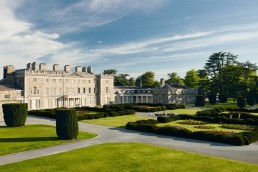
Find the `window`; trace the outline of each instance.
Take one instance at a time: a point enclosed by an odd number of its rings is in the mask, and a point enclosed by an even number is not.
[[[71,83],[74,83],[74,79],[73,80],[72,78]]]
[[[109,88],[107,86],[106,88],[106,93],[110,92],[109,91]]]
[[[83,93],[86,93],[86,88],[84,86],[83,90]]]
[[[5,100],[6,99],[10,99],[10,94],[6,94],[8,95],[4,95]]]
[[[89,93],[91,93],[91,88],[89,88]]]
[[[53,79],[53,83],[56,83],[56,79]]]
[[[36,82],[37,82],[37,78],[33,78],[33,81]]]
[[[88,80],[88,83],[91,83],[91,80]]]
[[[37,88],[35,86],[33,89],[33,94],[37,94]]]
[[[77,92],[80,93],[80,88],[78,87],[77,91],[78,90]]]
[[[62,79],[59,79],[59,83],[62,83]]]

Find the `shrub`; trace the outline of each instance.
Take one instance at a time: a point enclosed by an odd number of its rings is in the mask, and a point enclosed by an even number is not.
[[[203,129],[214,129],[215,127],[210,126],[198,125],[199,126],[194,126],[194,128]]]
[[[76,111],[75,109],[58,109],[60,110],[56,110],[56,130],[57,136],[61,139],[76,139],[78,134],[78,123]]]
[[[251,130],[255,128],[252,127],[247,125],[243,125],[229,124],[224,124],[221,126],[222,128],[231,129],[246,130]]]
[[[256,105],[255,104],[255,97],[251,95],[247,95],[249,96],[246,96],[246,101],[247,105],[252,106]]]
[[[246,106],[246,103],[244,98],[242,97],[238,97],[237,100],[237,106],[240,108],[242,108]]]
[[[167,123],[172,121],[172,118],[170,117],[166,117],[161,116],[157,117],[157,119],[158,123]]]
[[[22,103],[18,104],[3,104],[2,106],[4,117],[5,124],[9,127],[13,127],[24,126],[25,124],[28,113],[28,107],[26,103]]]
[[[197,95],[199,96],[196,96],[195,106],[204,106],[205,104],[205,97],[201,95]]]
[[[219,98],[220,103],[226,103],[227,101],[227,95],[220,95],[218,96]]]
[[[234,136],[227,138],[225,142],[232,145],[241,146],[245,144],[243,143],[245,143],[243,138],[241,136],[235,135],[237,136]]]
[[[206,124],[206,122],[193,120],[189,119],[191,120],[186,120],[178,122],[180,124],[193,125],[202,125]]]
[[[111,111],[107,114],[111,117],[119,116],[119,114],[118,113],[114,111]]]
[[[212,104],[216,104],[216,95],[208,95],[209,103]]]
[[[160,127],[156,128],[156,130],[154,131],[156,134],[167,135],[171,136],[184,137],[188,138],[191,134],[193,132],[185,128],[176,126],[163,126],[165,127]]]

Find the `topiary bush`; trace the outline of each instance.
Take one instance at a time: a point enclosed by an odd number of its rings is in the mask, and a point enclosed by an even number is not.
[[[60,109],[56,110],[56,130],[57,136],[61,139],[69,140],[70,139],[76,139],[78,134],[78,121],[76,111],[75,109]]]
[[[158,117],[157,118],[158,123],[167,123],[172,121],[172,119],[173,118],[169,117],[160,116]]]
[[[237,106],[240,108],[242,108],[246,106],[246,103],[244,98],[242,97],[238,97],[237,100]]]
[[[246,101],[247,105],[252,106],[256,105],[255,104],[255,97],[251,95],[247,95],[249,96],[246,96]]]
[[[219,102],[222,103],[226,103],[227,101],[227,95],[220,95],[218,96],[219,98]]]
[[[11,104],[3,104],[2,106],[4,117],[5,124],[9,127],[15,127],[24,126],[25,124],[28,113],[28,105],[25,103],[15,103]]]
[[[216,104],[216,95],[208,95],[209,103],[213,105]]]
[[[197,95],[196,97],[195,106],[204,106],[205,104],[205,97],[201,95]]]

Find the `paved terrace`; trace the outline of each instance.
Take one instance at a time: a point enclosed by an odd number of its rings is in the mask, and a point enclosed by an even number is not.
[[[99,135],[97,137],[86,140],[77,141],[72,143],[68,143],[49,147],[32,150],[8,155],[0,156],[0,165],[12,163],[40,157],[69,151],[103,143],[122,142],[134,142],[145,143],[160,146],[201,154],[229,159],[258,164],[258,142],[252,144],[247,146],[233,146],[224,144],[209,142],[202,141],[190,139],[166,136],[162,136],[149,133],[144,133],[135,131],[127,130],[123,128],[118,128],[96,125],[79,122],[79,127],[81,131],[86,131],[96,133]],[[44,124],[55,125],[55,121],[56,120],[29,116],[27,120],[27,124]],[[3,121],[0,125],[4,125]]]

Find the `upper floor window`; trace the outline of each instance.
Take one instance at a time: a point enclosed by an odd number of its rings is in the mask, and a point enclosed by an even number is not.
[[[46,83],[49,83],[49,79],[46,79]]]
[[[80,88],[78,86],[77,91],[79,94],[80,92]]]
[[[5,95],[4,96],[5,99],[10,99],[10,94],[7,94]]]
[[[37,78],[33,78],[33,82],[37,82]]]
[[[110,88],[106,87],[106,93],[109,93],[109,89]]]
[[[59,83],[62,83],[62,79],[59,79]]]
[[[91,83],[91,80],[88,80],[88,83]]]
[[[53,83],[56,83],[56,79],[53,79]]]

